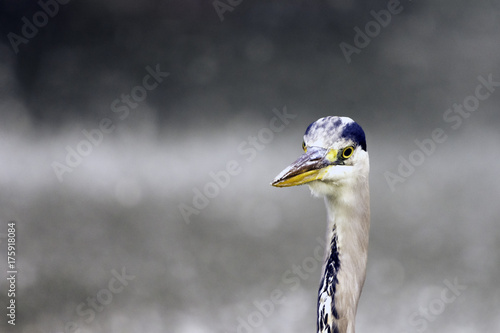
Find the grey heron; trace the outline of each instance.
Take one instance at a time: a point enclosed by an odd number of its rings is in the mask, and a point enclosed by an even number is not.
[[[327,213],[327,245],[318,296],[317,313],[317,331],[321,333],[355,333],[355,318],[358,302],[365,279],[370,222],[369,187],[369,160],[364,132],[360,126],[350,118],[330,116],[319,119],[308,126],[305,132],[302,147],[305,153],[284,170],[273,180],[272,185],[278,187],[284,187],[307,184],[310,188],[313,195],[325,198]]]

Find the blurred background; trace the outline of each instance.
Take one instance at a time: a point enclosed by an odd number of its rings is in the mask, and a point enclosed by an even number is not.
[[[312,198],[308,188],[273,189],[268,183],[301,153],[302,136],[308,124],[325,115],[346,115],[357,121],[365,129],[371,162],[372,219],[367,278],[358,310],[357,332],[499,332],[500,284],[499,178],[500,32],[500,3],[496,1],[280,1],[200,0],[166,1],[43,1],[1,0],[0,5],[0,254],[0,275],[7,276],[7,222],[17,221],[17,258],[16,326],[7,324],[8,280],[0,279],[1,332],[168,332],[191,333],[315,332],[316,326],[316,298],[322,265],[313,257],[325,235],[326,213],[323,200]],[[442,129],[441,142],[431,141],[434,130]],[[427,151],[415,142],[427,142]]]

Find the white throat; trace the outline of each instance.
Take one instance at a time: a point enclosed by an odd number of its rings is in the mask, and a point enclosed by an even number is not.
[[[318,332],[347,333],[354,333],[355,318],[358,302],[365,279],[370,220],[369,194],[368,177],[366,171],[366,176],[357,178],[356,180],[336,189],[335,194],[324,196],[328,214],[327,243],[325,258],[324,271],[318,295]]]

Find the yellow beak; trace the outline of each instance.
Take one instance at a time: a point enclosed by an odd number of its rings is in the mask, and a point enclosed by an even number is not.
[[[280,173],[273,181],[270,185],[277,187],[287,187],[305,184],[315,180],[321,180],[327,172],[327,167],[331,165],[342,164],[337,158],[337,150],[333,149],[328,150],[324,148],[316,147],[310,147],[306,153],[301,156],[294,162]]]

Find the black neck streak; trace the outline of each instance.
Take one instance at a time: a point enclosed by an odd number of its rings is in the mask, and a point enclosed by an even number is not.
[[[325,269],[320,285],[320,288],[318,294],[318,332],[338,333],[339,330],[335,322],[339,317],[335,304],[335,297],[338,280],[338,273],[340,269],[340,257],[337,244],[338,239],[337,235],[336,226],[333,226],[333,236],[330,245],[330,253],[326,260]],[[325,308],[325,305],[321,298],[326,296],[331,299],[331,309]],[[334,318],[329,318],[329,313],[333,315]],[[328,323],[331,319],[332,324]]]

